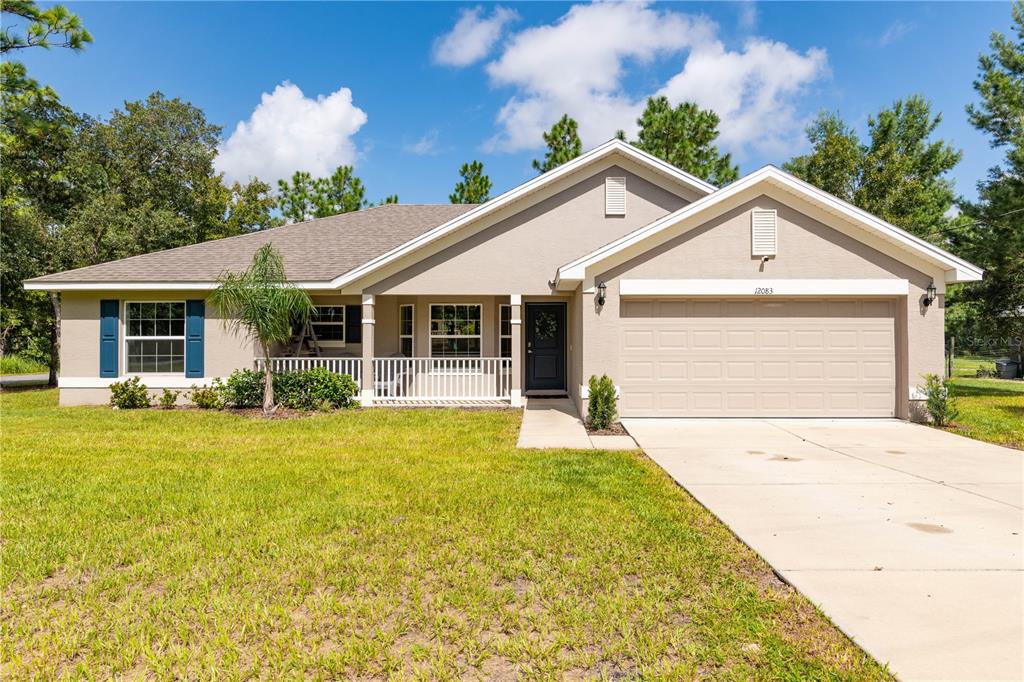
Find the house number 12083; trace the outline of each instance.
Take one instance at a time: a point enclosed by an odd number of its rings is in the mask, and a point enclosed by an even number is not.
[[[756,287],[754,291],[754,295],[773,295],[773,288],[769,287]]]

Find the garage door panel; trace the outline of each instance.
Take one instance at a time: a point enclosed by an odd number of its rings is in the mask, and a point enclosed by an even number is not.
[[[891,301],[766,301],[657,300],[629,302],[631,309],[650,316],[622,318],[620,380],[623,395],[620,410],[624,416],[893,416],[895,400],[895,339],[894,306]]]

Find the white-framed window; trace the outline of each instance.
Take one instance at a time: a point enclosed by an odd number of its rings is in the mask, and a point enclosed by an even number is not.
[[[512,356],[512,339],[511,316],[512,306],[509,304],[501,304],[499,318],[499,357],[505,358]]]
[[[332,342],[345,343],[345,305],[316,305],[313,310],[311,321],[313,330],[318,342]]]
[[[185,301],[132,302],[125,302],[125,367],[127,373],[185,373]]]
[[[415,326],[414,321],[415,317],[413,304],[403,304],[399,306],[399,352],[406,357],[410,358],[414,357],[414,332]]]
[[[430,304],[430,356],[437,358],[481,358],[482,340],[482,304]]]

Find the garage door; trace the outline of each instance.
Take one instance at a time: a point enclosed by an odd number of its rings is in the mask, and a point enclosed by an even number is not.
[[[621,300],[619,382],[621,389],[620,411],[623,416],[696,417],[710,416],[893,417],[895,400],[895,341],[894,302],[883,300]]]

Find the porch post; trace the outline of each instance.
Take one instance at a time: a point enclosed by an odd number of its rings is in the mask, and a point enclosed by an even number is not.
[[[362,359],[361,384],[361,406],[366,407],[373,405],[374,384],[373,373],[374,341],[375,317],[374,319],[375,297],[371,294],[363,294],[362,299],[362,333],[361,337]]]
[[[522,407],[522,392],[521,388],[522,380],[522,323],[521,319],[522,299],[521,294],[511,294],[510,298],[511,346],[511,379],[510,398],[512,407]]]

